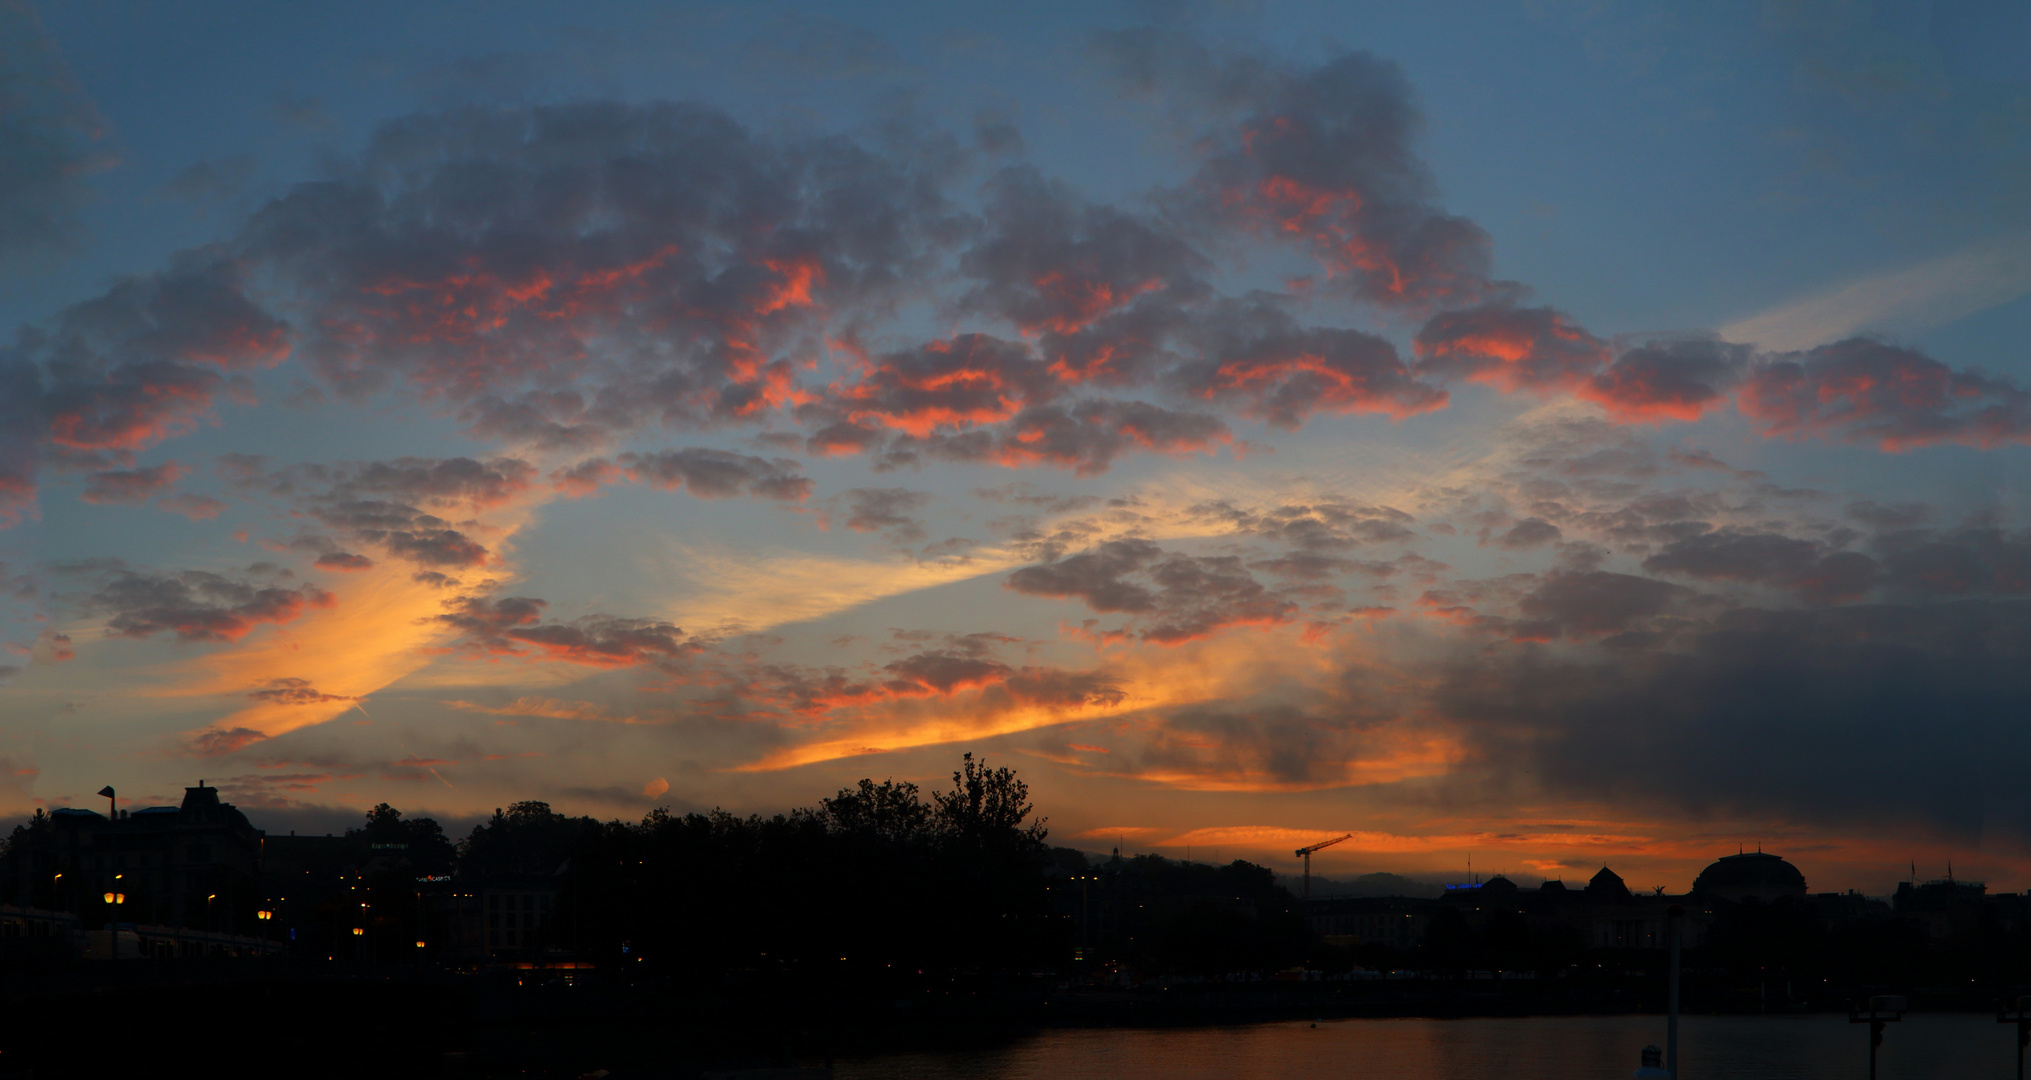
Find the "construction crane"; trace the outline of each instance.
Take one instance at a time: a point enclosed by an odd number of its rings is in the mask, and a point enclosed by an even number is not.
[[[1335,838],[1313,845],[1297,849],[1294,854],[1304,859],[1303,885],[1303,898],[1309,899],[1309,891],[1311,856],[1314,852],[1327,848],[1351,838],[1351,834],[1344,834]]]

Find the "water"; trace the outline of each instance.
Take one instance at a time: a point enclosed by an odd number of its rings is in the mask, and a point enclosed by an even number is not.
[[[1661,1016],[1343,1020],[1186,1029],[1085,1029],[1049,1031],[992,1051],[902,1054],[840,1063],[838,1080],[1365,1080],[1618,1080],[1632,1076],[1645,1043],[1665,1044],[1665,1023]],[[1868,1028],[1849,1024],[1844,1014],[1789,1017],[1686,1017],[1681,1020],[1680,1074],[1687,1080],[1859,1080],[1868,1076]],[[1911,1015],[1887,1029],[1878,1060],[1880,1080],[2007,1080],[2015,1076],[2015,1030],[1987,1015]]]

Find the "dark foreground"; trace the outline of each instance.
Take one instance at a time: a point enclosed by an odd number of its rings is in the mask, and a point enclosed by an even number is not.
[[[475,974],[359,968],[329,962],[196,960],[65,964],[0,971],[6,1002],[0,1034],[0,1077],[104,1076],[176,1066],[212,1075],[574,1077],[606,1070],[612,1077],[704,1077],[731,1070],[822,1068],[835,1061],[893,1053],[990,1050],[1044,1029],[1189,1027],[1367,1017],[1576,1016],[1657,1012],[1663,1001],[1654,979],[1574,978],[1542,982],[1462,979],[1221,983],[1123,989],[1070,988],[1056,979],[899,996],[862,986],[732,983],[703,987],[575,973],[499,970]],[[1839,1011],[1852,988],[1751,987],[1689,987],[1688,1009],[1713,1013]],[[1992,989],[1914,992],[1914,1009],[1971,1012],[1993,1006]]]

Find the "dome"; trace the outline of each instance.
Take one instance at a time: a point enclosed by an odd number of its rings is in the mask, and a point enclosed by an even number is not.
[[[1797,868],[1779,856],[1759,852],[1723,857],[1705,868],[1695,880],[1692,891],[1695,895],[1737,902],[1753,898],[1766,903],[1785,897],[1803,897],[1807,891],[1806,880]]]

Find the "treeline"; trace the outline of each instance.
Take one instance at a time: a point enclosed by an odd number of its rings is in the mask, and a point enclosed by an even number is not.
[[[1024,782],[1008,767],[993,767],[966,754],[947,789],[925,793],[909,782],[864,780],[812,806],[770,816],[654,811],[636,823],[567,816],[538,801],[512,803],[454,844],[436,822],[379,805],[349,837],[361,855],[378,854],[359,878],[375,930],[363,947],[390,960],[401,959],[409,928],[433,919],[415,878],[451,874],[446,891],[520,884],[556,889],[556,902],[536,932],[532,949],[652,974],[761,980],[948,985],[1048,972],[1098,971],[1111,964],[1145,973],[1268,971],[1322,959],[1293,898],[1268,868],[1238,861],[1225,866],[1180,863],[1151,855],[1095,859],[1070,848],[1052,847]],[[336,924],[327,936],[343,943],[348,930]]]

